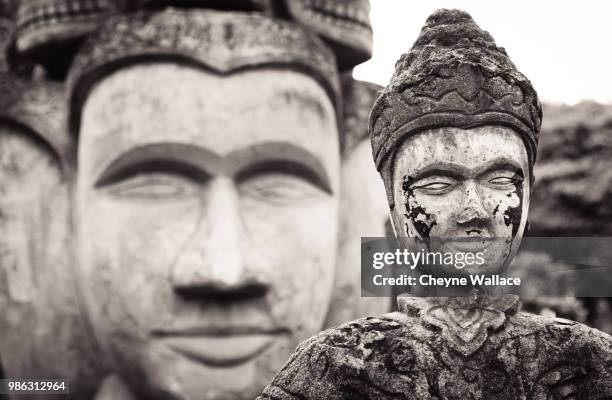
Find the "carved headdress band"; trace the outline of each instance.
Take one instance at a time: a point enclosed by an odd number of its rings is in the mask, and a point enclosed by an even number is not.
[[[233,13],[195,10],[188,11],[172,9],[157,13],[141,13],[111,18],[96,35],[92,36],[77,56],[69,74],[68,91],[70,106],[69,129],[72,134],[78,133],[81,108],[90,90],[98,80],[118,69],[134,63],[167,61],[180,62],[221,73],[264,66],[283,66],[304,71],[319,81],[328,93],[340,116],[339,79],[334,55],[317,37],[290,22],[274,20],[259,14]]]
[[[390,84],[379,95],[370,116],[369,129],[375,163],[385,183],[390,205],[393,206],[392,174],[391,167],[394,154],[403,141],[409,136],[425,130],[440,127],[470,128],[485,125],[503,125],[514,129],[523,138],[532,168],[535,161],[538,136],[540,130],[542,114],[537,94],[528,79],[518,71],[503,48],[497,47],[491,35],[478,27],[469,14],[462,11],[442,9],[437,11],[429,17],[412,49],[397,62]]]
[[[105,20],[114,15],[144,11],[159,11],[172,7],[195,10],[213,10],[254,12],[276,19],[290,21],[317,35],[327,43],[336,54],[339,70],[350,70],[356,65],[370,58],[372,51],[372,32],[369,16],[370,5],[368,0],[3,0],[7,2],[16,2],[16,23],[15,48],[20,58],[31,58],[44,65],[54,75],[62,77],[69,63],[58,60],[57,53],[62,54],[62,59],[71,60],[79,42],[88,35],[96,31]]]

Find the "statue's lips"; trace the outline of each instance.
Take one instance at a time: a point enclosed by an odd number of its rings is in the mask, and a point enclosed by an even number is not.
[[[454,250],[465,252],[479,252],[483,251],[492,245],[496,240],[490,237],[475,236],[473,237],[464,237],[451,240],[445,242],[444,245]]]
[[[196,362],[216,367],[232,367],[246,362],[262,353],[267,349],[280,337],[288,334],[287,330],[277,330],[263,331],[259,329],[240,328],[236,329],[190,329],[182,331],[156,334],[159,340],[174,351]]]

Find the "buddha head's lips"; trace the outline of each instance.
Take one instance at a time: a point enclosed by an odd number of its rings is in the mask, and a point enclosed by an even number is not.
[[[315,35],[293,23],[272,19],[260,14],[231,13],[214,11],[169,9],[161,12],[144,12],[110,18],[96,34],[91,36],[77,55],[69,73],[68,92],[70,108],[69,127],[71,133],[77,135],[79,127],[80,110],[90,90],[95,83],[114,71],[138,63],[170,61],[190,65],[224,74],[256,67],[284,67],[303,71],[318,81],[328,93],[337,109],[340,105],[340,87],[336,59],[328,47]]]
[[[441,9],[435,12],[428,19],[412,49],[401,57],[397,63],[390,83],[377,98],[370,117],[369,129],[375,163],[382,176],[388,191],[389,203],[393,206],[393,198],[389,160],[407,136],[429,129],[444,127],[454,127],[467,129],[485,125],[500,125],[512,128],[522,137],[528,154],[531,169],[535,161],[538,136],[541,126],[542,110],[536,92],[528,79],[518,71],[503,48],[497,46],[490,34],[478,27],[469,14],[462,11]]]

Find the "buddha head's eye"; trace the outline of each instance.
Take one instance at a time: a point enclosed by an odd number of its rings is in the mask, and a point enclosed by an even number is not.
[[[153,173],[142,173],[117,182],[108,187],[109,192],[116,196],[128,199],[177,199],[188,195],[194,191],[195,182],[188,177],[172,173],[164,173],[157,172]]]
[[[208,178],[205,173],[190,165],[162,160],[154,160],[127,166],[114,170],[107,171],[98,181],[95,186],[99,189],[103,189],[118,198],[131,199],[158,199],[178,199],[195,193],[198,189]]]

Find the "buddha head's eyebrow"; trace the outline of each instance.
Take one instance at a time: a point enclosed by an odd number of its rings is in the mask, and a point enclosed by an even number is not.
[[[232,152],[223,159],[227,172],[242,180],[262,172],[273,171],[279,171],[302,176],[328,193],[332,193],[332,182],[327,168],[319,156],[302,147],[288,142],[272,141],[257,144]]]
[[[104,167],[97,180],[95,186],[99,187],[122,179],[134,173],[144,170],[171,170],[180,172],[196,178],[202,178],[211,174],[218,169],[221,163],[220,157],[216,154],[201,147],[185,144],[165,142],[161,143],[154,143],[136,147],[121,154]]]
[[[220,155],[202,147],[193,145],[169,142],[156,143],[139,146],[121,154],[109,163],[101,172],[95,186],[100,187],[117,181],[138,172],[154,170],[163,171],[172,170],[188,175],[197,179],[203,179],[213,175],[221,173],[241,179],[245,179],[255,174],[270,171],[279,171],[302,176],[330,194],[332,190],[332,184],[327,169],[320,158],[303,147],[291,143],[280,141],[276,142],[266,142],[244,147],[225,155]]]

